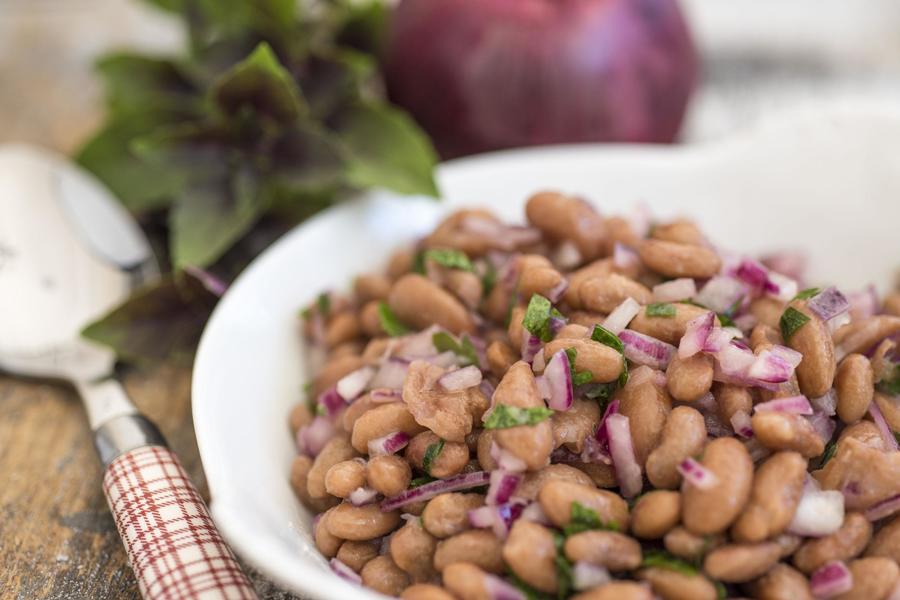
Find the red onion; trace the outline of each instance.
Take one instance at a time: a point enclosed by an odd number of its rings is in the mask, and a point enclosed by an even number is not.
[[[633,298],[628,297],[613,310],[607,317],[602,324],[604,328],[617,335],[628,326],[631,321],[641,310],[641,306]]]
[[[796,396],[778,398],[765,402],[759,403],[754,406],[754,411],[758,413],[767,412],[778,412],[791,414],[808,415],[813,415],[813,409],[807,398],[801,394]]]
[[[368,452],[371,457],[377,456],[394,454],[406,446],[410,440],[410,436],[406,433],[401,431],[397,431],[369,441],[368,444]]]
[[[336,431],[334,426],[330,419],[320,415],[314,418],[310,423],[301,427],[297,432],[296,441],[298,452],[314,458],[334,435]]]
[[[472,364],[464,368],[449,371],[441,376],[438,380],[438,382],[444,390],[452,392],[478,386],[482,380],[482,373],[480,369]]]
[[[853,586],[853,581],[852,574],[845,564],[841,561],[832,561],[824,565],[812,573],[810,580],[810,590],[815,598],[823,600],[848,592]]]
[[[333,558],[328,562],[333,572],[341,578],[351,583],[358,585],[362,585],[362,580],[360,575],[347,565],[338,559],[337,558]]]
[[[514,472],[519,473],[524,472],[527,468],[526,463],[522,460],[501,447],[493,440],[490,447],[490,455],[501,469],[508,472]]]
[[[349,493],[348,500],[355,506],[361,506],[372,503],[379,493],[375,490],[367,487],[359,487]]]
[[[317,404],[325,409],[326,416],[332,419],[347,407],[347,403],[334,387],[326,390],[319,395],[317,399]]]
[[[612,460],[610,456],[607,443],[599,441],[594,436],[589,436],[584,439],[582,451],[580,455],[569,453],[565,455],[562,454],[563,448],[558,449],[554,452],[556,460],[555,462],[571,462],[600,463],[608,465],[612,465]],[[551,463],[555,457],[551,455]],[[605,437],[605,427],[603,427],[604,435]]]
[[[531,363],[535,356],[542,348],[542,343],[540,338],[532,334],[523,336],[521,351],[522,360]]]
[[[710,311],[693,319],[687,323],[685,333],[680,341],[678,351],[679,357],[683,359],[688,358],[701,351],[706,345],[710,334],[713,331],[716,314]]]
[[[649,366],[658,369],[665,370],[669,363],[676,353],[677,349],[672,345],[647,335],[630,330],[625,330],[619,333],[619,337],[624,345],[624,356],[636,364]]]
[[[387,358],[381,365],[369,384],[371,388],[402,389],[409,366],[409,362],[396,358]]]
[[[768,293],[785,302],[788,302],[798,294],[799,287],[796,281],[791,278],[778,273],[770,272],[768,276],[769,289]]]
[[[762,264],[750,259],[743,259],[735,270],[735,277],[747,284],[754,292],[757,296],[763,293],[779,293],[779,286],[770,279],[770,273]]]
[[[386,56],[385,72],[390,99],[408,110],[434,141],[443,158],[504,148],[532,145],[596,141],[641,142],[671,142],[676,135],[697,76],[697,60],[677,3],[671,0],[648,0],[638,3],[622,0],[569,0],[562,2],[543,0],[496,0],[477,2],[466,0],[403,0],[395,11]]]
[[[386,403],[398,401],[402,399],[402,395],[401,391],[397,389],[379,388],[370,391],[369,396],[373,402],[382,403]]]
[[[864,289],[858,292],[852,292],[847,295],[850,316],[855,320],[860,320],[874,315],[879,312],[880,305],[877,292],[873,285],[869,285]]]
[[[617,481],[619,485],[622,496],[626,498],[631,498],[639,494],[643,486],[641,468],[636,459],[630,430],[629,419],[625,416],[617,413],[609,415],[606,419],[605,427],[609,438],[609,446]]]
[[[460,361],[460,357],[450,350],[429,356],[421,357],[417,359],[446,369],[452,367],[458,366]]]
[[[627,272],[637,270],[641,265],[641,261],[636,251],[616,241],[614,245],[612,260],[614,267],[621,271]]]
[[[822,412],[815,411],[813,415],[805,417],[808,420],[822,440],[827,444],[831,439],[836,428],[836,424],[834,419],[830,418]]]
[[[729,345],[741,332],[735,328],[725,327],[718,327],[711,330],[702,349],[705,352],[716,353],[728,348]],[[739,346],[740,349],[744,348]]]
[[[694,486],[701,489],[709,489],[718,483],[717,477],[707,468],[693,458],[688,457],[683,460],[677,465],[676,469],[683,477],[685,481]]]
[[[523,509],[520,519],[545,525],[552,525],[541,506],[538,502],[532,502]]]
[[[832,286],[823,290],[808,300],[807,307],[824,321],[827,321],[849,310],[850,304],[846,297],[835,287]]]
[[[485,574],[483,578],[484,586],[486,592],[489,600],[526,600],[525,594],[515,587],[499,577],[491,574]]]
[[[373,366],[365,366],[341,378],[336,385],[336,391],[343,399],[349,402],[356,398],[364,391],[376,372]]]
[[[738,410],[733,413],[730,420],[732,427],[736,434],[744,438],[750,438],[754,436],[751,417],[746,411]]]
[[[582,256],[578,247],[573,241],[567,239],[560,243],[555,250],[552,259],[553,264],[562,270],[567,271],[571,270],[578,266],[583,260]]]
[[[747,370],[746,375],[749,379],[762,381],[769,383],[783,383],[789,381],[794,372],[794,366],[780,354],[769,349],[765,349],[760,352]]]
[[[795,280],[803,280],[806,268],[807,258],[804,253],[797,251],[783,251],[762,257],[761,262],[772,271]]]
[[[693,298],[697,293],[696,285],[693,279],[689,278],[680,278],[653,286],[652,290],[654,302],[658,302],[662,303],[679,301]]]
[[[490,476],[487,472],[478,471],[470,473],[465,473],[446,479],[434,481],[412,489],[407,490],[382,502],[381,511],[388,512],[409,504],[430,499],[440,494],[484,485],[489,482]]]
[[[826,416],[834,416],[836,413],[837,395],[834,389],[832,388],[823,396],[816,398],[811,398],[810,402],[813,407],[814,411],[822,413]]]
[[[878,428],[886,447],[890,451],[895,451],[900,450],[897,440],[874,399],[869,405],[868,411]]]
[[[865,515],[869,521],[876,521],[886,517],[892,515],[900,510],[900,495],[896,495],[876,503],[865,511]]]
[[[570,362],[565,350],[560,350],[553,355],[544,370],[543,378],[549,393],[548,399],[548,406],[555,410],[564,411],[569,409],[574,401]]]
[[[525,507],[525,501],[515,501],[503,504],[483,506],[469,511],[468,516],[469,521],[472,526],[478,528],[491,528],[497,537],[502,540],[506,538],[514,521],[520,517]]]
[[[410,360],[416,358],[427,356],[432,356],[438,352],[433,343],[433,335],[443,330],[439,326],[433,325],[421,331],[404,336],[396,340],[397,346],[396,355]]]
[[[820,490],[816,481],[812,477],[807,476],[807,484],[804,488],[801,498],[794,516],[788,528],[789,532],[796,535],[821,537],[832,534],[839,529],[844,519],[844,498],[841,492],[834,490]]]
[[[611,577],[609,571],[605,568],[586,561],[577,561],[573,568],[573,587],[578,591],[582,591],[602,585],[610,581]]]
[[[717,313],[723,313],[729,310],[735,303],[748,294],[747,287],[740,281],[732,277],[723,275],[712,277],[694,298],[699,303]]]
[[[490,483],[485,501],[489,505],[500,504],[507,503],[515,492],[522,479],[520,474],[508,472],[498,468],[490,473]]]

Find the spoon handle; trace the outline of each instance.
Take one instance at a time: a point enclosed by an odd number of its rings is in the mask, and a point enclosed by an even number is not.
[[[218,532],[205,504],[173,452],[166,447],[155,427],[141,415],[123,415],[112,420],[97,431],[98,448],[107,464],[103,482],[104,491],[144,600],[182,600],[211,599],[256,600],[257,595],[231,551]],[[114,457],[110,456],[110,442],[122,442],[125,437],[143,438],[151,444],[128,449]]]

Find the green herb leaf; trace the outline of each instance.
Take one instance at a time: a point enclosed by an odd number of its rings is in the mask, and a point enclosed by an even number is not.
[[[623,360],[623,369],[619,376],[617,380],[618,386],[623,389],[627,383],[629,379],[629,375],[628,366],[627,360]]]
[[[611,397],[617,388],[617,382],[611,382],[609,383],[598,383],[588,386],[584,391],[584,395],[588,398],[593,400],[606,401]]]
[[[538,294],[533,294],[526,309],[522,324],[525,329],[545,342],[551,341],[552,337],[549,321],[551,315],[552,305],[548,299]]]
[[[573,387],[579,386],[589,383],[593,380],[593,374],[589,371],[577,371],[575,365],[577,354],[577,349],[572,347],[564,349],[569,361],[572,383]]]
[[[591,339],[614,349],[622,355],[624,352],[624,346],[619,337],[603,327],[602,325],[596,324],[592,332]]]
[[[509,428],[526,425],[535,425],[547,419],[553,414],[553,410],[545,407],[538,407],[524,408],[499,404],[493,410],[484,424],[484,429],[500,429]]]
[[[442,266],[453,269],[457,269],[467,271],[473,271],[473,266],[466,254],[461,251],[453,249],[429,249],[424,254],[424,259],[433,261]]]
[[[727,590],[725,586],[721,581],[716,580],[713,582],[715,587],[717,596],[717,600],[726,600],[728,595]]]
[[[885,374],[882,380],[878,384],[879,391],[891,396],[895,396],[900,395],[900,363],[896,363],[889,372]]]
[[[564,551],[565,537],[557,532],[554,532],[554,541],[556,549],[556,554],[554,560],[557,573],[557,596],[558,600],[566,600],[570,595],[574,587],[574,581],[573,564],[565,555]]]
[[[439,456],[443,449],[445,444],[445,440],[441,439],[439,441],[428,446],[423,458],[423,469],[427,474],[431,475],[430,471],[433,463]]]
[[[720,322],[723,327],[732,327],[736,326],[734,320],[726,313],[717,313]]]
[[[645,313],[649,317],[661,317],[668,318],[675,317],[676,310],[673,304],[667,303],[652,303],[646,306]]]
[[[780,327],[783,338],[786,342],[803,326],[811,319],[801,312],[789,306],[784,312],[780,319]]]
[[[484,298],[488,297],[496,285],[497,279],[497,270],[491,261],[485,259],[484,264],[485,266],[482,278],[483,296]]]
[[[163,114],[180,118],[196,118],[202,115],[203,106],[198,93],[201,91],[184,66],[171,59],[137,54],[128,52],[117,52],[102,57],[97,63],[97,70],[105,84],[107,109],[116,114],[126,113],[135,114],[148,113]]]
[[[808,299],[820,293],[821,289],[816,287],[805,289],[799,292],[792,300],[797,300]]]
[[[320,315],[326,317],[329,315],[331,307],[331,296],[327,292],[323,292],[317,297],[316,304],[317,309]]]
[[[442,331],[435,333],[432,337],[432,343],[439,352],[443,352],[450,351],[465,359],[468,364],[479,365],[478,355],[470,339],[467,335],[463,334],[461,342],[457,342],[451,334]]]
[[[837,443],[834,441],[830,441],[826,444],[825,449],[820,457],[816,463],[816,469],[820,469],[824,467],[827,463],[834,455],[837,449]]]
[[[410,481],[410,490],[432,482],[437,481],[437,478],[430,476],[424,476],[422,477],[415,478]]]
[[[699,573],[698,569],[690,563],[667,552],[659,550],[647,550],[644,554],[641,566],[645,568],[650,567],[662,568],[680,573],[684,575],[693,576]]]
[[[409,333],[410,329],[400,321],[396,315],[391,310],[386,302],[380,302],[378,306],[378,314],[381,327],[390,337],[397,337]]]
[[[601,529],[599,530],[619,531],[618,522],[603,523],[596,512],[592,509],[583,505],[577,501],[573,501],[571,505],[570,514],[570,521],[563,529],[564,533],[567,537],[584,531]]]

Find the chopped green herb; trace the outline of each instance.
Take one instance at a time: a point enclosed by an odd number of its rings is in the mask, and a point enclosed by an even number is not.
[[[837,449],[837,445],[835,441],[830,441],[826,446],[824,451],[817,463],[817,468],[819,469],[823,468],[828,461],[833,457]]]
[[[896,363],[889,373],[885,375],[878,385],[878,389],[884,393],[893,396],[900,395],[900,363]]]
[[[552,308],[551,302],[546,298],[538,294],[533,294],[530,300],[523,319],[523,327],[532,334],[539,338],[544,342],[549,342],[552,338],[552,333],[550,327],[550,317],[563,317],[560,313]]]
[[[564,600],[569,597],[574,587],[574,581],[573,564],[565,555],[564,550],[565,536],[554,531],[554,540],[556,548],[555,564],[557,573],[557,596],[558,600]]]
[[[577,371],[575,367],[575,363],[577,356],[577,349],[572,347],[564,349],[568,358],[570,367],[571,376],[573,387],[583,385],[591,382],[593,378],[593,374],[589,371]]]
[[[484,273],[481,278],[483,290],[481,295],[485,297],[489,296],[496,284],[497,280],[497,270],[493,263],[489,260],[485,260],[484,263],[485,264]]]
[[[811,319],[801,312],[789,306],[782,315],[780,321],[780,327],[783,338],[786,342],[803,326]]]
[[[419,274],[424,275],[426,274],[425,263],[425,250],[421,250],[416,252],[413,259],[412,271]]]
[[[899,445],[900,443],[900,432],[893,432],[895,438],[898,442]]]
[[[448,332],[437,332],[432,337],[432,343],[439,352],[443,352],[450,351],[463,358],[470,364],[479,365],[478,355],[470,339],[467,335],[463,334],[461,342],[457,342]]]
[[[577,501],[573,501],[571,505],[570,522],[563,529],[565,535],[568,536],[585,531],[599,529],[613,531],[619,531],[618,523],[614,522],[604,523],[593,509],[586,507]]]
[[[603,327],[602,325],[596,324],[591,335],[591,339],[614,349],[620,353],[624,353],[624,346],[619,337]]]
[[[410,488],[416,488],[421,486],[432,482],[437,480],[437,478],[429,476],[425,476],[412,479],[410,483]]]
[[[322,292],[318,297],[316,303],[317,309],[320,315],[324,317],[328,315],[330,311],[331,307],[331,296],[326,292]]]
[[[685,575],[692,576],[698,574],[698,570],[694,565],[667,552],[660,550],[646,550],[641,565],[643,567],[653,567],[665,569],[681,573]]]
[[[588,398],[594,400],[606,401],[610,398],[617,388],[617,382],[611,382],[609,383],[602,383],[592,384],[584,390],[584,395]]]
[[[493,410],[486,422],[484,424],[484,429],[502,429],[525,425],[534,425],[547,419],[553,414],[553,410],[543,407],[522,408],[500,404],[498,404]]]
[[[715,589],[716,587],[717,600],[726,600],[728,595],[727,590],[725,586],[721,581],[715,580],[714,583]]]
[[[315,405],[315,414],[319,416],[327,416],[327,410],[325,406],[321,404],[317,403]]]
[[[623,369],[618,378],[617,382],[619,387],[623,387],[627,384],[629,377],[628,368],[628,364],[626,360],[623,360]]]
[[[728,314],[723,312],[724,313],[717,313],[720,322],[723,327],[735,327],[736,325],[734,321]]]
[[[453,269],[457,269],[467,271],[473,271],[473,266],[466,254],[461,251],[453,249],[432,249],[426,251],[424,255],[424,261],[430,260],[442,266]]]
[[[675,307],[669,303],[654,303],[647,305],[645,312],[648,317],[663,317],[668,318],[675,317],[676,313]]]
[[[441,439],[439,441],[428,446],[423,458],[423,469],[427,474],[431,475],[430,471],[433,463],[439,456],[443,449],[445,444],[445,440]]]
[[[677,301],[677,303],[690,305],[706,309],[708,308],[704,305],[691,299],[683,299],[685,300],[681,300]]]
[[[409,328],[402,323],[391,310],[386,302],[381,302],[378,307],[378,314],[381,327],[389,336],[394,337],[401,336],[410,332]]]
[[[820,288],[816,287],[808,288],[801,291],[792,299],[797,300],[808,299],[820,293]]]

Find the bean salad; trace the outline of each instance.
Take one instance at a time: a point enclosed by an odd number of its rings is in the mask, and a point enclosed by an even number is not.
[[[460,210],[445,217],[429,235],[392,256],[384,272],[357,276],[351,293],[324,292],[301,313],[315,375],[288,418],[298,446],[289,477],[297,497],[313,514],[314,543],[338,576],[387,595],[412,600],[652,599],[689,600],[748,597],[763,600],[900,599],[900,350],[900,294],[804,287],[802,257],[784,252],[756,260],[717,249],[691,220],[655,221],[640,208],[625,217],[602,215],[586,200],[544,191],[526,200],[527,226],[507,225],[486,210]]]

